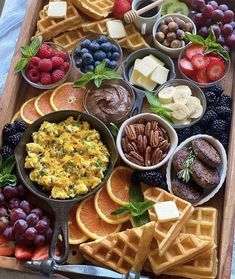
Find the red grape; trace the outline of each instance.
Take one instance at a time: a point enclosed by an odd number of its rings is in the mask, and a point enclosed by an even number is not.
[[[226,35],[230,35],[233,31],[233,29],[232,25],[227,23],[228,24],[224,24],[221,29],[222,34]]]
[[[32,208],[31,204],[26,200],[22,200],[20,204],[20,206],[24,211],[26,214],[29,214]]]
[[[25,238],[29,240],[34,240],[34,239],[37,235],[37,231],[34,227],[31,227],[27,228],[24,234]]]
[[[200,10],[204,8],[205,4],[205,1],[203,0],[192,0],[191,4],[193,8],[200,9]]]
[[[20,197],[24,197],[26,192],[25,187],[24,186],[20,184],[21,185],[16,186],[16,187],[18,191],[18,196]]]
[[[215,1],[209,1],[208,4],[213,6],[214,9],[217,9],[218,7],[218,3]]]
[[[223,45],[223,48],[228,52],[230,52],[230,47],[226,45]]]
[[[9,202],[9,207],[10,209],[17,208],[20,206],[20,200],[17,198],[12,198]]]
[[[235,21],[231,21],[233,22],[230,22],[230,24],[233,28],[234,31],[235,27]]]
[[[227,5],[226,4],[222,4],[218,6],[218,10],[219,9],[224,12],[225,11],[229,9]]]
[[[43,215],[43,210],[40,208],[35,208],[31,210],[31,213],[34,213],[39,216],[40,219]]]
[[[49,225],[50,227],[51,222],[50,218],[46,215],[44,216],[40,219],[46,221]]]
[[[45,236],[41,234],[38,234],[34,239],[34,244],[37,246],[43,246],[41,245],[45,244]]]
[[[8,226],[5,230],[4,229],[3,235],[7,240],[11,241],[15,240],[14,232],[13,231],[13,227]]]
[[[0,204],[4,202],[5,200],[4,194],[0,192]]]
[[[5,206],[1,206],[0,209],[0,217],[6,217],[7,215],[7,210]]]
[[[227,44],[230,48],[231,47],[235,46],[235,33],[232,33],[232,34],[226,37],[225,42],[226,40],[226,46]]]
[[[26,232],[25,231],[28,227],[28,225],[26,221],[22,219],[18,219],[20,220],[17,220],[14,224],[13,228],[15,232],[22,233]]]
[[[224,17],[223,21],[224,23],[228,23],[232,21],[233,21],[234,16],[234,12],[232,10],[228,10],[224,12]]]
[[[47,242],[50,242],[51,238],[52,240],[53,230],[49,227],[46,233],[45,232],[45,237]]]
[[[195,23],[198,25],[204,25],[205,21],[205,19],[202,13],[197,13],[196,15],[195,13],[193,20],[194,18]]]
[[[5,199],[9,199],[17,197],[18,193],[18,191],[16,187],[13,187],[9,185],[5,186],[3,189],[3,193],[5,197]]]
[[[20,233],[16,233],[15,235],[15,239],[17,243],[27,246],[32,246],[33,242],[25,238],[24,234]]]
[[[2,233],[6,228],[9,224],[9,222],[8,218],[7,218],[3,216],[1,217],[0,218],[0,233]]]
[[[221,35],[217,38],[217,42],[221,44],[221,45],[225,44],[225,38]]]
[[[15,208],[11,210],[10,215],[10,219],[13,221],[17,221],[19,219],[23,219],[25,220],[27,216],[25,212],[20,208]]]
[[[203,15],[209,17],[211,17],[212,13],[214,10],[213,6],[209,5],[207,5],[203,8],[202,13]]]
[[[29,226],[34,226],[38,223],[39,219],[39,216],[34,213],[30,213],[27,217],[26,220]]]
[[[223,11],[222,11],[218,9],[217,9],[213,11],[211,15],[211,17],[214,21],[218,22],[219,21],[223,21],[224,17],[224,15]]]
[[[37,231],[39,234],[43,234],[46,233],[49,227],[49,225],[47,221],[43,220],[39,220],[35,227]]]
[[[213,24],[213,26],[212,24],[210,28],[214,31],[216,37],[220,37],[218,36],[222,33],[221,32],[219,25],[215,24]]]
[[[197,15],[197,11],[190,11],[189,16],[191,18],[191,20],[196,13]]]
[[[209,32],[208,33],[208,28],[205,26],[204,26],[199,29],[198,34],[205,38],[208,36]]]

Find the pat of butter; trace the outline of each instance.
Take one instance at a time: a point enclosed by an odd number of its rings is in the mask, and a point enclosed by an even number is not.
[[[179,217],[179,212],[177,207],[175,203],[176,202],[170,201],[166,201],[164,202],[160,202],[154,205],[154,208],[156,212],[158,220],[161,222],[165,222],[174,221],[178,219]]]
[[[110,37],[116,39],[122,38],[126,36],[126,32],[123,24],[121,20],[114,20],[106,22],[107,30]]]
[[[141,72],[140,74],[136,69],[137,64],[142,60],[140,59],[136,59],[134,65],[133,70],[131,74],[129,82],[134,85],[140,86],[139,85],[138,83],[137,85],[137,81],[140,76],[141,76]]]
[[[163,62],[159,59],[153,55],[151,54],[148,56],[159,65],[162,66],[164,66],[164,62]]]
[[[150,57],[148,56],[144,57],[141,61],[141,63],[138,63],[136,67],[136,71],[137,69],[143,76],[148,77],[154,70],[158,65],[159,67],[159,64]]]
[[[161,85],[167,81],[169,70],[162,66],[158,65],[154,70],[151,75],[151,80]]]
[[[49,2],[48,12],[47,13],[48,17],[57,18],[62,18],[66,17],[67,13],[67,2],[65,1],[60,1],[62,2],[56,1],[58,2]]]
[[[142,75],[137,79],[137,85],[138,85],[149,91],[152,91],[156,86],[157,85],[156,82],[153,81],[149,79],[149,78]]]

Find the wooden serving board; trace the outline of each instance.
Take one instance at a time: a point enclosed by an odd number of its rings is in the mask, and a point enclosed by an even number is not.
[[[235,130],[231,128],[235,125],[235,114],[233,114],[231,127],[230,143],[228,159],[228,171],[225,185],[215,197],[205,205],[217,207],[219,215],[218,230],[218,249],[219,269],[217,279],[229,279],[231,271],[232,252],[233,246],[233,237],[235,222],[235,205],[234,207],[235,193],[233,187],[235,175],[235,167],[234,163],[235,159]],[[7,79],[3,94],[0,99],[0,112],[1,116],[0,121],[0,131],[2,131],[3,126],[12,119],[13,115],[17,112],[23,103],[28,99],[41,93],[42,91],[34,88],[25,82],[20,74],[14,74],[14,67],[21,56],[19,50],[21,46],[29,43],[31,36],[35,33],[38,14],[47,1],[41,0],[29,0],[27,9],[24,21],[22,25],[17,44]],[[225,79],[223,80],[222,85],[225,89],[225,94],[229,95],[233,97],[233,107],[235,110],[235,53],[231,53],[231,67],[229,72]],[[22,263],[14,258],[0,256],[0,267],[3,268],[27,272]],[[224,1],[235,11],[235,4],[234,0],[227,0],[229,1]],[[68,79],[72,81],[76,79],[78,74],[74,70]],[[168,276],[157,276],[163,279],[175,279],[180,277]]]

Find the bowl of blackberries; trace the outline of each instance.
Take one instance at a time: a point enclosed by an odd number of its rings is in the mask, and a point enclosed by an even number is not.
[[[76,69],[78,69],[81,73],[92,72],[95,70],[96,66],[98,66],[102,61],[106,61],[106,67],[116,70],[118,69],[121,63],[122,59],[122,50],[120,46],[116,41],[105,35],[100,35],[92,34],[85,37],[80,40],[74,49],[72,53],[73,62]]]

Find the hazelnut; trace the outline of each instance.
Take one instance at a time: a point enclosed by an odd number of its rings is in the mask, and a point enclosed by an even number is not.
[[[174,39],[176,40],[171,41],[171,44],[170,44],[172,48],[178,48],[182,47],[182,44],[180,40]]]
[[[178,24],[175,22],[170,22],[168,25],[168,27],[169,31],[174,32],[178,29]]]
[[[172,17],[166,17],[165,19],[166,23],[168,23],[169,25],[169,23],[174,21]]]
[[[184,47],[186,44],[184,40],[182,40],[181,43],[182,44],[181,47]]]
[[[186,24],[185,22],[185,26],[184,30],[188,32],[192,32],[193,28],[193,24],[191,22],[187,22]]]
[[[162,42],[165,38],[165,34],[162,32],[157,32],[155,36],[155,37],[158,42]]]
[[[166,25],[167,24],[165,20],[164,19],[160,21],[160,25]]]
[[[176,31],[176,38],[180,40],[182,40],[185,36],[185,32],[183,30],[179,29]]]
[[[174,32],[170,32],[168,33],[167,33],[166,37],[169,42],[171,42],[171,41],[176,39],[176,33]]]
[[[166,25],[161,25],[158,29],[158,31],[163,32],[165,34],[169,33],[168,32],[168,26]]]
[[[166,47],[170,47],[170,42],[166,39],[165,38],[162,44]]]
[[[185,27],[185,22],[181,19],[177,17],[173,19],[175,20],[174,21],[179,25],[177,26],[181,29],[184,29]]]

